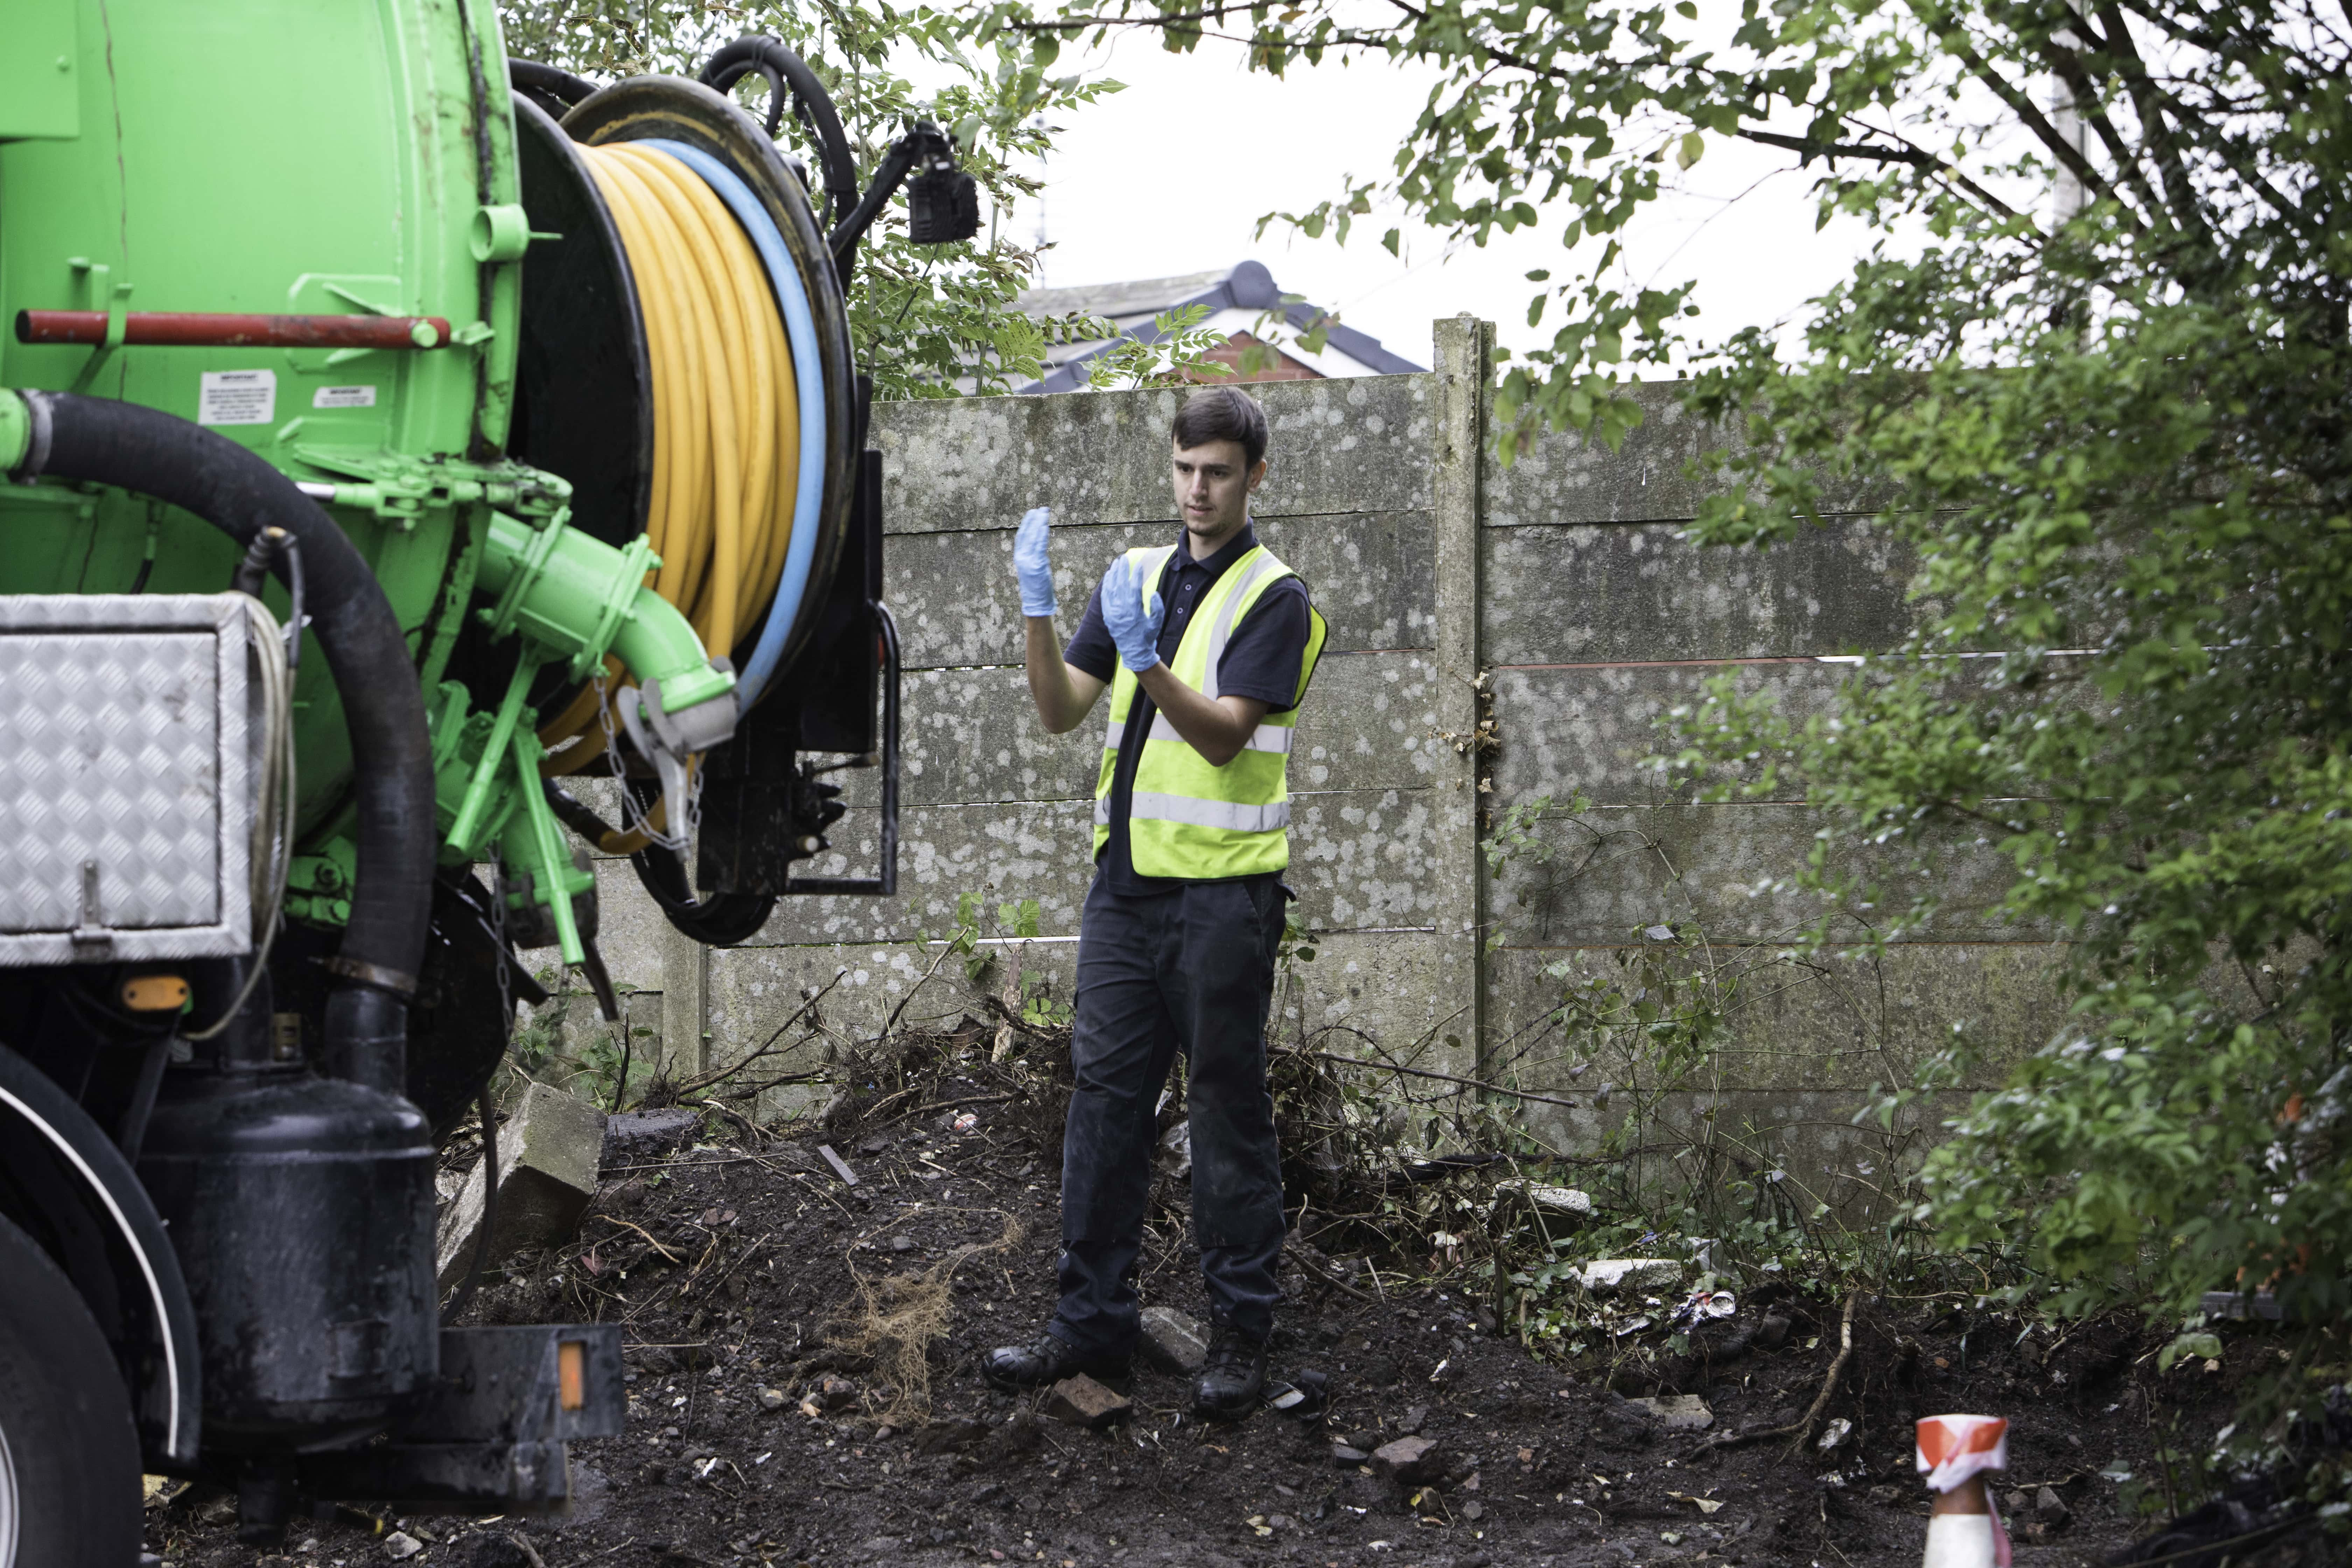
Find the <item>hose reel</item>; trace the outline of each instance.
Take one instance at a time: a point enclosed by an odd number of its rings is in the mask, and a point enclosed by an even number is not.
[[[672,922],[704,942],[739,942],[758,930],[781,892],[895,891],[898,639],[880,602],[878,467],[862,459],[865,389],[852,353],[844,283],[861,236],[910,175],[917,239],[933,243],[977,232],[977,200],[970,176],[955,173],[952,141],[919,121],[888,153],[863,197],[837,112],[813,71],[774,38],[747,37],[720,50],[697,81],[647,76],[601,88],[528,61],[511,65],[525,211],[537,241],[527,255],[513,454],[571,479],[573,525],[615,546],[644,537],[663,563],[653,584],[740,673],[745,718],[736,739],[704,759],[714,835],[700,851],[705,896],[695,897],[683,852],[693,825],[667,822],[640,777],[625,792],[639,820],[611,830],[572,796],[551,797],[558,815],[612,853],[626,853]],[[842,816],[839,793],[795,752],[844,749],[883,767],[882,873],[876,879],[795,879],[789,862],[823,851],[822,828]],[[533,692],[550,777],[625,772],[615,747],[609,680]],[[772,141],[789,103],[816,147],[831,232],[818,223],[803,179]],[[772,89],[765,131],[723,91],[754,71]],[[814,691],[839,685],[863,695],[862,716]],[[884,721],[873,724],[875,676],[881,676]]]
[[[525,207],[534,230],[563,237],[534,245],[525,262],[523,343],[513,453],[573,481],[573,523],[615,545],[646,533],[666,563],[656,588],[693,619],[696,595],[720,569],[761,581],[727,584],[736,605],[760,613],[697,619],[714,652],[735,659],[749,708],[806,638],[807,584],[827,581],[836,562],[856,483],[855,373],[843,288],[804,192],[776,150],[740,108],[710,89],[676,78],[635,78],[590,95],[556,123],[525,95],[516,95]],[[780,395],[773,464],[764,473],[741,470],[719,471],[710,427],[727,423],[749,436],[750,401],[772,389]],[[770,537],[724,550],[718,525],[751,492],[793,500]],[[772,366],[790,379],[754,387],[745,373]],[[767,353],[769,334],[788,343],[789,357]]]

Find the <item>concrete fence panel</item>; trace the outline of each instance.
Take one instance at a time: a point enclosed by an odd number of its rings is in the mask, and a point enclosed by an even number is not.
[[[1673,385],[1636,388],[1645,416],[1616,452],[1570,435],[1542,437],[1508,468],[1496,461],[1487,419],[1491,331],[1467,318],[1438,324],[1435,370],[1420,374],[1258,385],[1273,430],[1270,475],[1254,508],[1263,539],[1307,578],[1332,634],[1303,715],[1292,765],[1294,915],[1317,934],[1316,956],[1285,979],[1280,1027],[1405,1051],[1431,1068],[1576,1094],[1579,1043],[1555,1014],[1580,971],[1615,964],[1656,924],[1745,976],[1717,1081],[1677,1113],[1735,1117],[1767,1142],[1845,1116],[1861,1092],[1914,1070],[1961,1019],[2011,1054],[2038,1043],[2058,1021],[2046,935],[2003,923],[1995,906],[2008,871],[1963,834],[1927,848],[1946,906],[1931,924],[1883,953],[1795,964],[1787,945],[1817,910],[1787,886],[1828,823],[1801,800],[1699,804],[1654,767],[1662,714],[1698,700],[1715,676],[1796,716],[1822,710],[1852,666],[1822,659],[1893,647],[1914,623],[1909,555],[1869,516],[1864,486],[1833,498],[1853,513],[1765,552],[1698,549],[1683,533],[1714,481],[1693,465],[1720,432],[1681,413]],[[939,946],[963,894],[980,895],[997,994],[1027,976],[1068,998],[1104,724],[1099,712],[1061,738],[1038,728],[1021,670],[1022,623],[1010,565],[1013,528],[1030,506],[1053,505],[1060,631],[1066,637],[1117,552],[1176,538],[1166,447],[1178,394],[1149,391],[877,405],[871,430],[886,464],[887,586],[907,651],[899,897],[789,899],[751,942],[709,952],[672,935],[620,861],[599,864],[606,963],[672,1064],[707,1071],[757,1047],[814,994],[836,1040],[869,1037],[891,1016],[949,1021],[986,1007]],[[871,774],[848,773],[847,814],[812,874],[861,873],[876,856],[879,806]],[[1543,797],[1549,860],[1521,855],[1490,874],[1479,843],[1502,811]],[[1900,901],[1918,881],[1909,853],[1837,847],[1838,861]],[[1594,1112],[1537,1107],[1537,1123],[1565,1138],[1591,1136]],[[1034,938],[994,930],[997,904],[1034,900]],[[1885,907],[1846,911],[1857,937],[1887,915]]]

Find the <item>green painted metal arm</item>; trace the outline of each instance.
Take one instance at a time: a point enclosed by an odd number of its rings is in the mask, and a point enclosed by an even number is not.
[[[582,963],[585,953],[572,902],[573,896],[593,889],[594,876],[572,864],[567,837],[553,815],[537,774],[541,748],[527,731],[514,734],[509,742],[519,778],[526,782],[516,792],[520,809],[511,813],[501,835],[500,858],[509,867],[527,868],[531,882],[528,897],[549,908],[562,961],[569,965]],[[509,894],[509,903],[520,904],[525,893]]]

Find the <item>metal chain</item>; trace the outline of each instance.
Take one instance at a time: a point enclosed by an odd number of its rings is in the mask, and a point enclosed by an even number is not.
[[[672,824],[668,833],[651,828],[649,809],[640,807],[627,784],[627,777],[617,742],[619,730],[614,720],[604,676],[601,673],[593,680],[598,700],[597,713],[603,733],[608,771],[619,786],[622,834],[642,832],[652,841],[672,850],[683,859],[698,834],[704,772],[700,766],[693,767],[683,811],[684,824]]]
[[[621,815],[620,832],[625,835],[644,829],[651,837],[651,830],[646,826],[646,814],[637,805],[633,794],[627,786],[627,778],[617,743],[617,728],[614,720],[605,675],[599,673],[593,682],[597,697],[597,713],[604,742],[604,751],[609,774],[616,783]]]
[[[499,1000],[502,1042],[512,1038],[513,1016],[506,932],[507,881],[502,859],[493,862],[492,926],[496,951],[496,981]]]
[[[604,766],[621,797],[621,832],[642,832],[652,840],[662,837],[646,826],[650,818],[628,786],[628,770],[621,763],[621,730],[612,721],[612,695],[604,687],[604,678],[598,674],[595,678],[595,717],[604,729]]]
[[[682,858],[687,847],[698,841],[702,799],[708,770],[698,758],[691,764],[685,812],[686,821],[678,826],[679,851]]]

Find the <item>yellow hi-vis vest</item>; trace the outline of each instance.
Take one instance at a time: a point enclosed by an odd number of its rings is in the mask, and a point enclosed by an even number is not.
[[[1181,738],[1163,713],[1154,713],[1134,775],[1129,811],[1129,845],[1134,869],[1139,876],[1215,880],[1283,869],[1288,864],[1286,768],[1297,712],[1326,638],[1327,623],[1310,605],[1309,632],[1292,708],[1265,715],[1243,750],[1223,767],[1213,766]],[[1295,573],[1261,545],[1229,564],[1193,612],[1170,668],[1177,679],[1213,700],[1219,696],[1218,668],[1234,629],[1268,587]],[[1111,801],[1119,748],[1140,683],[1122,661],[1115,674],[1096,802],[1094,851],[1098,858],[1109,837]],[[1148,604],[1176,546],[1132,549],[1133,577]]]

